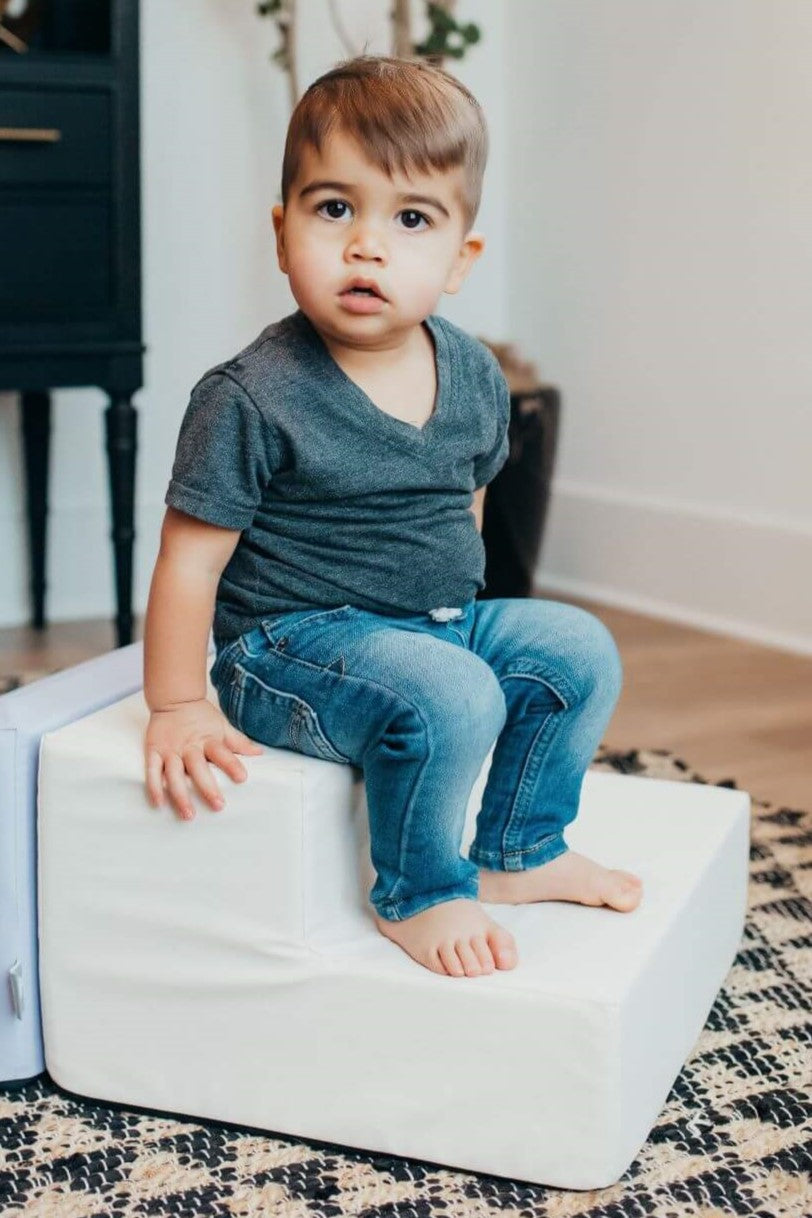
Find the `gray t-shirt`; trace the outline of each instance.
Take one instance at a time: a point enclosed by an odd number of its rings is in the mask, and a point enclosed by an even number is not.
[[[246,349],[208,371],[194,387],[181,426],[166,504],[201,520],[243,533],[217,587],[214,634],[218,642],[227,642],[272,614],[311,607],[330,608],[349,604],[391,616],[465,605],[484,584],[484,547],[471,511],[472,490],[490,482],[508,456],[509,390],[497,360],[489,348],[446,319],[433,313],[424,322],[434,342],[438,389],[433,413],[422,429],[386,414],[339,366],[308,317],[300,310],[268,326]]]

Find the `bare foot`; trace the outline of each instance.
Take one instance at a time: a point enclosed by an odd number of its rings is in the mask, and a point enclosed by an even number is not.
[[[608,905],[622,912],[629,912],[638,905],[642,895],[642,883],[638,877],[629,872],[605,868],[575,851],[568,850],[549,862],[520,872],[480,870],[479,899],[485,902],[518,904],[550,900],[570,901],[595,906]]]
[[[490,918],[476,901],[463,898],[440,903],[408,918],[398,921],[390,921],[375,915],[375,922],[380,932],[402,947],[412,958],[432,971],[457,977],[490,974],[495,968],[512,969],[517,965],[518,957],[513,936]]]

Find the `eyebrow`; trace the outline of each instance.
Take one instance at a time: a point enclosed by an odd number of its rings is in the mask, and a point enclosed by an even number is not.
[[[351,184],[328,180],[317,180],[310,183],[301,189],[298,196],[300,198],[323,189],[331,189],[346,193],[353,193],[354,188]],[[399,202],[420,203],[434,207],[447,218],[451,218],[449,212],[442,202],[436,198],[431,196],[409,193],[402,193],[398,195]]]

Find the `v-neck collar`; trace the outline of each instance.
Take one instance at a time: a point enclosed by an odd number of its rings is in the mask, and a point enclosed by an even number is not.
[[[364,390],[337,363],[317,329],[301,309],[297,309],[292,316],[307,332],[320,359],[325,373],[340,385],[345,395],[349,394],[372,422],[391,439],[399,440],[410,446],[424,447],[431,434],[445,415],[453,399],[452,388],[452,361],[447,336],[436,315],[428,315],[425,322],[433,341],[436,379],[436,392],[433,412],[421,428],[395,417],[378,407]]]

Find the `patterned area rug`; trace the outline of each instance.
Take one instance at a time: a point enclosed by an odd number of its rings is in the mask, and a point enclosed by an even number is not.
[[[345,1147],[281,1137],[222,1124],[151,1113],[83,1100],[61,1090],[46,1075],[18,1091],[0,1090],[0,1212],[34,1218],[175,1215],[181,1218],[259,1218],[266,1215],[317,1218],[354,1215],[358,1218],[459,1218],[721,1218],[737,1214],[762,1218],[808,1218],[812,1210],[812,1137],[810,987],[812,932],[812,816],[802,811],[753,801],[749,912],[740,950],[691,1055],[677,1079],[650,1137],[622,1179],[610,1188],[584,1192],[548,1188]],[[680,760],[663,751],[611,752],[602,746],[591,768],[687,782],[706,782]]]

